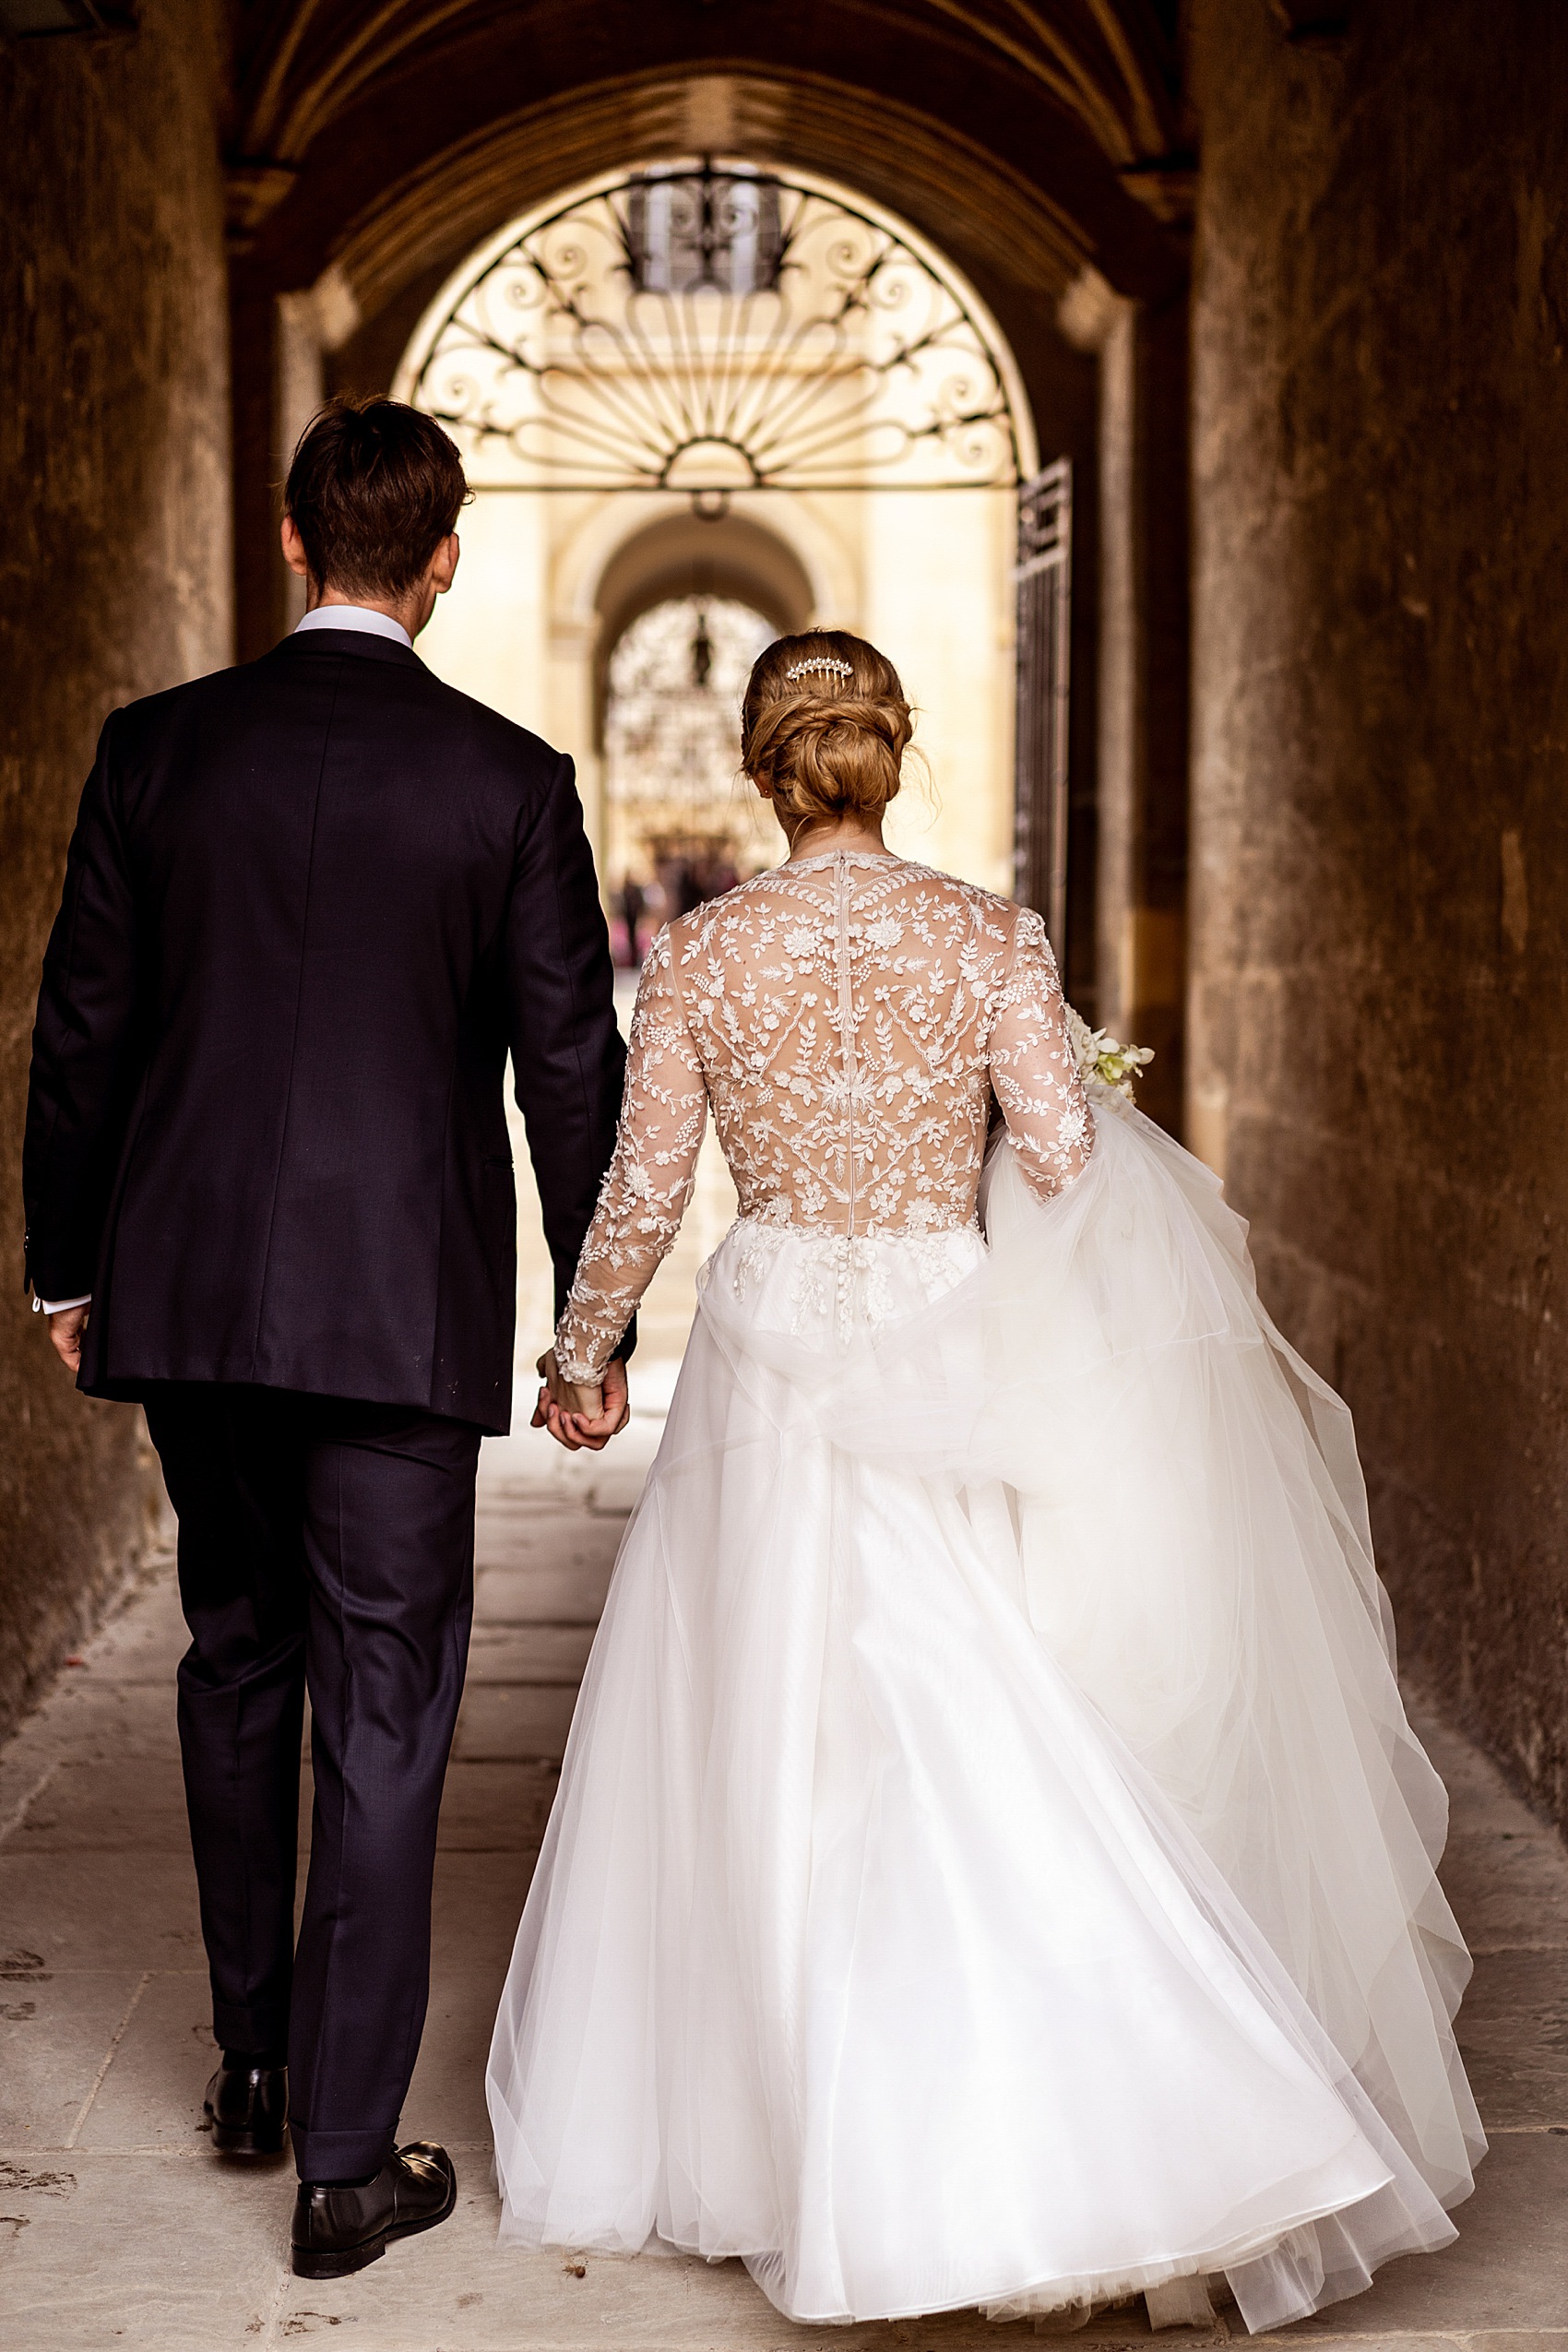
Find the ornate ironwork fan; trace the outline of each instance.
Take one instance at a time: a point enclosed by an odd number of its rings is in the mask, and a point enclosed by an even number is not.
[[[721,511],[733,491],[1013,488],[1032,468],[1027,416],[994,329],[914,237],[824,188],[742,164],[704,162],[646,170],[592,190],[500,242],[432,323],[406,394],[452,429],[478,478],[539,490],[668,490],[689,493],[700,511]]]

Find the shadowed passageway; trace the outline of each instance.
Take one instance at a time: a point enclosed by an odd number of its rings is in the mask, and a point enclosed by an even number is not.
[[[296,433],[324,394],[386,392],[441,287],[519,217],[602,179],[704,166],[840,184],[946,255],[1014,355],[1042,458],[1069,468],[1073,525],[1065,764],[1068,991],[1086,1014],[1158,1050],[1144,1101],[1219,1173],[1251,1235],[1269,1310],[1354,1410],[1403,1657],[1464,1733],[1426,1725],[1455,1807],[1446,1879],[1478,1966],[1459,2028],[1492,2144],[1453,2250],[1390,2266],[1372,2293],[1295,2332],[1436,2352],[1568,2352],[1568,1857],[1547,1818],[1568,1823],[1568,1329],[1556,1283],[1568,1221],[1568,797],[1563,790],[1563,364],[1568,327],[1568,7],[1497,0],[808,0],[718,8],[672,0],[0,0],[0,453],[12,523],[0,552],[0,1184],[16,1227],[28,1036],[78,794],[106,712],[273,646],[297,613],[273,495]],[[267,2346],[320,2334],[364,2350],[804,2344],[733,2266],[526,2258],[496,2251],[481,2073],[491,2019],[605,1581],[690,1312],[690,1278],[731,1214],[712,1171],[643,1321],[634,1432],[606,1462],[572,1465],[526,1432],[483,1450],[479,1617],[438,1859],[433,2008],[404,2128],[452,2144],[462,2184],[456,2222],[342,2285],[305,2287],[284,2273],[291,2168],[220,2169],[196,2126],[213,2053],[174,1729],[173,1668],[183,1639],[140,1416],[73,1395],[13,1273],[0,1291],[0,2346],[20,2352]],[[871,625],[842,513],[813,493],[786,547],[763,491],[737,493],[727,538],[677,490],[567,493],[530,573],[473,508],[450,636],[518,716],[573,753],[604,864],[600,690],[612,644],[656,594],[743,594],[770,620]],[[946,640],[963,692],[977,605],[883,534],[883,572]],[[956,729],[936,784],[956,821],[974,814],[977,729]],[[962,2318],[848,2333],[910,2347],[997,2337]],[[537,1250],[519,1290],[520,1346],[542,1345],[552,1315]],[[1090,2341],[1138,2337],[1142,2310],[1097,2320]],[[579,522],[599,569],[560,554]],[[988,622],[997,677],[1016,647]]]
[[[1553,1281],[1563,1221],[1564,881],[1562,364],[1568,322],[1567,11],[1515,0],[913,0],[706,9],[684,0],[0,0],[0,180],[8,235],[0,250],[0,446],[12,495],[0,652],[0,1171],[15,1202],[30,1016],[79,787],[108,710],[274,645],[298,612],[273,494],[297,431],[325,392],[386,392],[441,290],[511,223],[586,186],[719,159],[795,186],[829,179],[944,255],[1011,351],[1039,461],[1071,468],[1072,553],[1065,759],[1067,989],[1083,1012],[1158,1049],[1143,1099],[1220,1172],[1251,1229],[1270,1310],[1358,1414],[1379,1547],[1408,1656],[1536,1802],[1568,1819],[1564,1323]],[[0,1725],[18,1722],[142,1547],[149,1479],[132,1414],[86,1410],[59,1381],[18,1284],[0,1318]],[[591,686],[637,601],[623,563],[625,516],[690,578],[707,530],[681,490],[567,492],[536,578],[469,512],[465,567],[444,619],[489,692],[573,754],[590,805],[602,746]],[[1004,669],[1015,649],[919,546],[880,565],[904,592],[909,627],[867,607],[831,494],[739,492],[710,589],[869,630],[901,661],[941,588],[956,678],[978,633]],[[968,824],[984,765],[972,729],[932,727],[940,801]],[[772,514],[810,522],[753,578]],[[912,676],[933,718],[963,697]],[[987,757],[1005,794],[1005,707]],[[1040,816],[1028,776],[1016,797],[1029,841]]]

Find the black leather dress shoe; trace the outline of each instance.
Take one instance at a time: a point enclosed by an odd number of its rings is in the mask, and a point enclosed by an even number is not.
[[[446,2151],[437,2144],[414,2142],[398,2150],[370,2183],[361,2186],[301,2183],[297,2195],[292,2229],[292,2269],[298,2276],[327,2280],[350,2275],[381,2256],[390,2241],[434,2227],[449,2216],[456,2205],[456,2173]]]
[[[288,2106],[286,2069],[258,2065],[243,2068],[221,2065],[208,2084],[204,2112],[210,2125],[214,2148],[227,2155],[245,2157],[277,2156],[284,2146]]]

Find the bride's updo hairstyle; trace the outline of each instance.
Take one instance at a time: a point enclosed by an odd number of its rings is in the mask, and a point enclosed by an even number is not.
[[[856,814],[876,817],[900,790],[902,761],[912,732],[911,711],[894,666],[870,643],[847,632],[824,630],[781,637],[762,652],[752,671],[741,710],[742,769],[769,798],[789,832],[802,824]]]

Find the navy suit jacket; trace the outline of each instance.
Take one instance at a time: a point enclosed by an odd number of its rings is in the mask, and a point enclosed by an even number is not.
[[[79,1384],[96,1396],[136,1396],[150,1381],[245,1383],[422,1408],[501,1431],[509,1426],[516,1297],[516,1198],[503,1089],[510,1051],[562,1305],[613,1141],[625,1053],[615,1024],[608,938],[569,759],[433,677],[413,652],[381,636],[326,629],[291,636],[263,659],[116,710],[105,725],[71,844],[63,903],[46,953],[34,1038],[24,1153],[28,1277],[42,1298],[94,1294]]]

